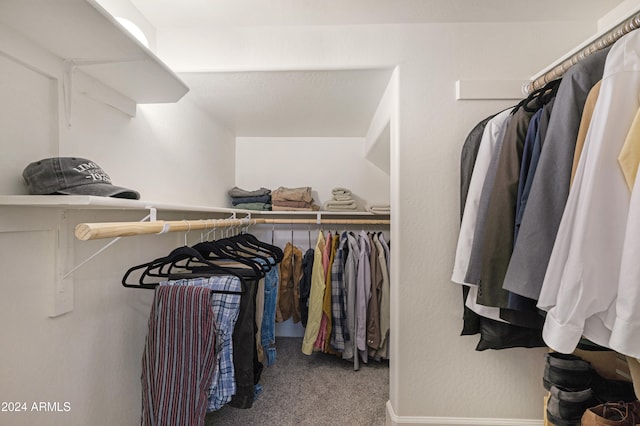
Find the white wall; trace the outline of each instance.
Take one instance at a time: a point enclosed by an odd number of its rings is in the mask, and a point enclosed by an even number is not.
[[[595,26],[574,22],[537,22],[530,23],[448,24],[357,26],[265,27],[173,29],[158,33],[158,53],[177,70],[329,69],[392,66],[399,65],[399,143],[392,145],[391,182],[393,253],[394,258],[392,308],[391,406],[399,422],[446,424],[459,417],[541,419],[543,390],[541,383],[544,349],[515,349],[475,353],[476,337],[459,337],[462,311],[459,288],[449,281],[459,223],[459,164],[460,150],[466,134],[478,121],[508,105],[506,101],[455,102],[455,80],[516,80],[525,79],[590,34]]]
[[[472,417],[477,418],[542,418],[542,350],[473,351],[477,337],[458,337],[461,324],[459,288],[449,282],[458,225],[458,164],[460,148],[468,130],[479,120],[507,105],[504,101],[455,102],[454,81],[460,79],[524,79],[591,33],[592,26],[575,22],[537,23],[521,24],[463,24],[312,27],[254,27],[219,29],[180,29],[158,35],[158,51],[176,70],[361,68],[399,65],[399,143],[392,144],[391,191],[394,247],[391,406],[400,419]],[[0,389],[3,400],[71,401],[72,412],[0,417],[0,423],[37,425],[136,424],[139,411],[140,360],[150,295],[119,287],[119,279],[128,267],[167,252],[179,239],[171,235],[127,238],[74,274],[76,293],[74,312],[55,319],[46,318],[41,286],[51,285],[52,231],[10,231],[50,221],[54,210],[1,208],[0,228],[5,294],[0,300],[1,339],[4,343]],[[72,128],[58,127],[58,92],[50,80],[0,60],[0,72],[11,77],[0,83],[0,148],[0,183],[3,193],[25,193],[17,176],[29,160],[59,154],[85,156],[101,164],[117,184],[140,190],[144,198],[198,204],[225,204],[227,188],[234,184],[233,138],[185,100],[177,104],[141,107],[134,120],[82,96],[74,97]],[[107,212],[71,212],[70,222],[139,219],[139,213]],[[101,246],[100,242],[73,242],[75,261],[83,259]]]
[[[236,141],[236,185],[245,189],[256,189],[260,187],[275,189],[282,186],[291,188],[295,187],[310,186],[314,192],[314,201],[320,206],[331,199],[333,187],[348,187],[358,201],[358,210],[365,210],[366,203],[379,202],[389,202],[389,176],[365,159],[365,138],[261,138],[238,137]]]
[[[56,259],[58,255],[69,256],[67,271],[106,245],[106,240],[79,242],[71,234],[77,222],[139,221],[147,211],[71,210],[67,212],[69,228],[60,232],[68,234],[70,246],[57,248],[59,208],[48,208],[0,206],[0,270],[3,276],[3,293],[0,299],[0,338],[3,348],[0,358],[0,399],[4,402],[24,402],[28,412],[11,413],[0,410],[0,425],[133,425],[139,422],[141,402],[140,369],[152,292],[126,289],[119,284],[127,268],[167,254],[184,240],[177,234],[123,239],[72,274],[74,285],[74,310],[55,319],[47,316],[51,308],[49,296],[56,281]],[[66,126],[61,100],[60,83],[7,58],[0,53],[0,189],[1,195],[19,195],[28,193],[20,173],[29,162],[56,155],[86,157],[100,164],[116,184],[140,190],[144,200],[217,206],[226,204],[226,192],[234,183],[234,137],[195,106],[186,95],[178,104],[139,106],[137,117],[131,118],[112,108],[78,93],[73,95],[71,128]],[[160,212],[159,219],[199,218],[203,215]],[[62,412],[31,411],[41,402],[50,403],[48,407]],[[191,244],[200,236],[191,232]]]

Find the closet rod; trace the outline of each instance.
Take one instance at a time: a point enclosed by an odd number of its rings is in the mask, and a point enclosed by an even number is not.
[[[171,232],[198,230],[210,230],[222,228],[260,224],[331,224],[354,225],[389,225],[391,220],[371,219],[279,219],[260,218],[254,219],[243,218],[239,219],[220,219],[165,221],[161,220],[149,222],[117,222],[95,223],[81,223],[75,226],[75,234],[76,238],[83,241],[97,239],[139,235],[160,234]]]
[[[530,93],[542,87],[547,83],[559,78],[571,67],[588,56],[613,44],[624,35],[640,27],[640,11],[598,38],[547,72],[530,83],[525,88],[526,92]]]

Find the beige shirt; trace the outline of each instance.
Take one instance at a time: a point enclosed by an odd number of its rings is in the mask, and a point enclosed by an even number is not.
[[[595,106],[600,91],[601,81],[598,81],[590,91],[587,97],[584,108],[576,141],[576,146],[573,161],[570,184],[572,185],[584,144]]]
[[[325,244],[325,237],[320,230],[314,253],[314,261],[312,269],[311,287],[309,299],[309,307],[307,324],[303,340],[302,348],[302,352],[307,355],[313,354],[313,347],[319,332],[322,315],[323,300],[325,288],[325,275],[322,262],[323,251]]]
[[[618,162],[621,168],[627,185],[630,191],[632,191],[635,183],[638,166],[640,162],[640,108],[636,113],[636,114],[628,133],[623,146],[618,157]]]

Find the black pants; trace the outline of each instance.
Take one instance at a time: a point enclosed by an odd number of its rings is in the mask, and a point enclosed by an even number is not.
[[[241,298],[238,318],[235,325],[233,336],[233,356],[236,386],[236,393],[232,398],[229,405],[236,408],[251,408],[254,398],[254,386],[259,380],[263,365],[258,362],[257,354],[256,339],[257,327],[255,323],[255,309],[256,301],[257,281],[248,279],[245,279],[245,291]]]

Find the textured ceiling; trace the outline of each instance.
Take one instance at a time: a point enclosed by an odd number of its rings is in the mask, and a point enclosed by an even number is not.
[[[621,2],[621,0],[268,0],[130,0],[156,28],[194,26],[293,25],[332,25],[445,22],[507,22],[569,20],[596,20]]]

